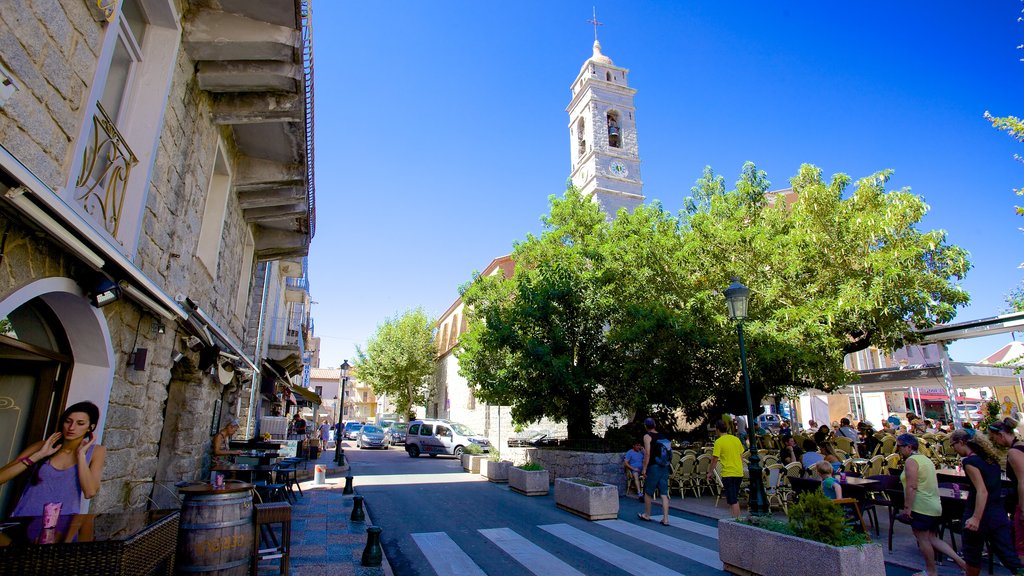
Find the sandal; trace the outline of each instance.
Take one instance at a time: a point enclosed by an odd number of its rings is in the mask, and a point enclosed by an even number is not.
[[[661,524],[664,526],[669,526],[671,525],[668,519],[666,518],[661,521]]]
[[[643,521],[650,522],[653,520],[649,517],[645,517],[642,513],[638,513],[638,518]]]

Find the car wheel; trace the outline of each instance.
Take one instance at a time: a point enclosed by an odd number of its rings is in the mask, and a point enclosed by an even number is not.
[[[435,457],[438,455],[435,453],[429,453],[430,457]]]
[[[405,448],[407,452],[411,458],[417,458],[420,454],[419,448],[415,445],[409,445]]]
[[[454,457],[458,459],[459,457],[460,459],[462,455],[464,451],[464,450],[463,446],[456,446],[456,447],[453,452]]]

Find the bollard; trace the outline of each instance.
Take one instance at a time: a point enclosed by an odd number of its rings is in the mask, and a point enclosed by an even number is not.
[[[354,493],[353,484],[353,475],[347,475],[345,479],[345,486],[343,490],[343,495],[348,495]]]
[[[363,522],[365,519],[365,514],[363,510],[363,496],[355,496],[353,499],[353,509],[350,518],[351,521],[356,522]]]
[[[361,565],[365,567],[381,567],[383,555],[380,543],[381,528],[376,526],[371,526],[367,528],[367,541],[361,559]]]
[[[326,474],[327,467],[325,465],[317,464],[315,465],[314,484],[321,485],[325,484]]]

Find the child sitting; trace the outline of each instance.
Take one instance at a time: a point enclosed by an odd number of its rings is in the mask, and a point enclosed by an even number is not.
[[[821,486],[823,493],[829,498],[834,500],[842,498],[842,488],[840,483],[833,475],[833,466],[828,462],[823,460],[816,463],[814,469],[818,474],[822,481]]]

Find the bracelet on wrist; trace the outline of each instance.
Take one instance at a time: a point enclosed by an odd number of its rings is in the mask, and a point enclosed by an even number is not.
[[[26,456],[24,457],[18,459],[20,460],[17,460],[26,466],[26,467],[30,467],[34,466],[35,462],[30,458]]]

